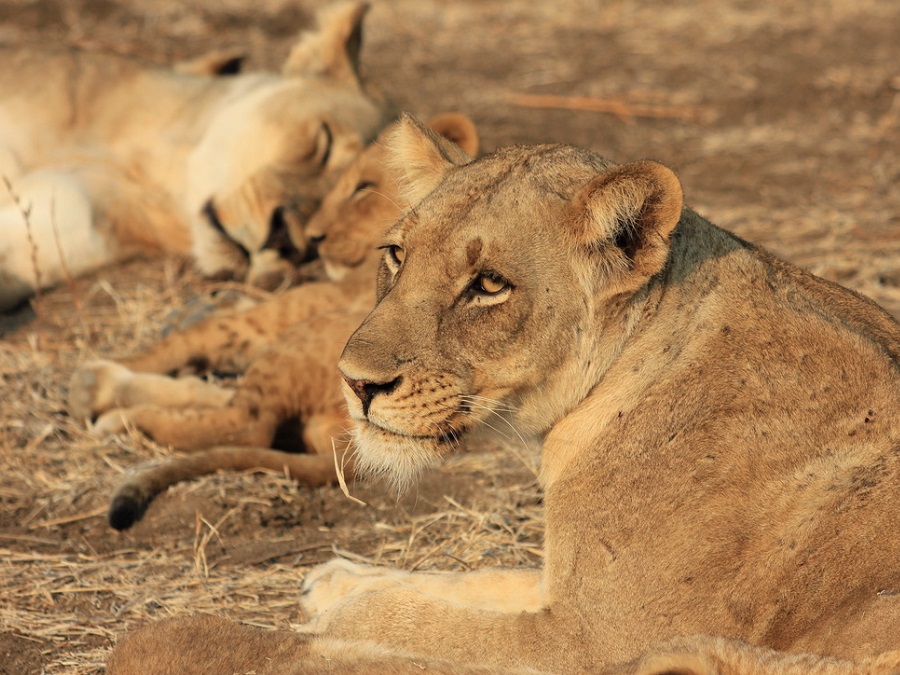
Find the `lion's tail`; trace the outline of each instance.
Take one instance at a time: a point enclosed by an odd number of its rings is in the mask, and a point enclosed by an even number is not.
[[[127,473],[113,495],[108,512],[108,522],[116,530],[126,530],[141,518],[154,498],[169,487],[183,481],[214,473],[220,470],[243,471],[258,469],[265,469],[282,472],[301,483],[310,486],[324,485],[335,482],[337,478],[334,457],[326,455],[290,453],[266,448],[235,446],[221,446],[194,452],[188,455],[142,465]]]

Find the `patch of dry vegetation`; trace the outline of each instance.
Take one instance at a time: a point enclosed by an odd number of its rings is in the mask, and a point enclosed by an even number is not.
[[[822,275],[866,293],[900,317],[900,42],[900,5],[879,0],[832,0],[789,5],[702,0],[687,8],[645,0],[535,3],[429,2],[397,0],[375,4],[368,23],[363,68],[404,107],[426,116],[455,108],[475,117],[487,149],[510,142],[569,142],[597,149],[617,160],[655,157],[675,167],[685,184],[688,202],[714,221]],[[85,357],[120,357],[152,342],[166,326],[175,325],[222,287],[201,281],[180,261],[132,263],[44,294],[30,323],[26,312],[0,319],[0,673],[99,673],[115,638],[151,619],[189,612],[213,612],[262,626],[289,627],[303,620],[295,599],[305,569],[338,553],[410,569],[466,569],[497,564],[540,565],[541,500],[520,448],[462,454],[425,480],[415,493],[397,500],[377,485],[351,484],[348,490],[368,504],[364,509],[335,489],[303,490],[279,474],[259,473],[209,477],[176,487],[158,499],[143,520],[126,534],[115,533],[105,524],[105,509],[114,484],[128,467],[169,454],[136,434],[98,441],[66,413],[66,383],[74,366]],[[289,0],[158,2],[131,0],[0,0],[0,39],[10,42],[38,39],[107,48],[158,63],[221,47],[247,46],[253,67],[276,65],[318,1],[298,7]],[[516,94],[620,102],[610,113],[510,105]],[[649,102],[670,114],[643,118],[632,106]]]

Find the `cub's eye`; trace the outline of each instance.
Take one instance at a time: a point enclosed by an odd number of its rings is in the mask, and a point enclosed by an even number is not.
[[[364,180],[359,182],[356,186],[354,190],[354,195],[358,194],[364,191],[375,187],[375,183],[371,181]]]
[[[509,288],[509,284],[504,280],[500,278],[488,275],[480,275],[475,282],[474,287],[479,293],[490,296],[494,296],[498,295]]]
[[[320,139],[319,146],[321,149],[324,144],[324,149],[321,150],[320,166],[325,167],[327,164],[330,158],[333,142],[333,134],[331,128],[327,123],[323,122],[320,133]]]

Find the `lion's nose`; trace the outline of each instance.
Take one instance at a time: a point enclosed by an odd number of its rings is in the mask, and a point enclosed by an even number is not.
[[[390,393],[400,384],[401,378],[399,377],[387,382],[376,382],[367,380],[351,378],[342,372],[342,376],[350,388],[361,402],[363,415],[367,417],[370,406],[373,399],[377,394]]]

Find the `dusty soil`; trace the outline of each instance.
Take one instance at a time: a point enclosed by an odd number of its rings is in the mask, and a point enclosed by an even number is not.
[[[684,8],[653,0],[515,2],[400,0],[375,4],[368,21],[363,60],[367,76],[403,108],[426,115],[456,108],[477,120],[487,150],[506,143],[565,142],[594,148],[617,160],[659,158],[679,171],[689,203],[713,220],[793,261],[869,295],[900,317],[900,3],[877,0],[806,0],[790,3],[700,0]],[[0,321],[0,673],[97,673],[117,636],[150,619],[192,611],[214,612],[265,626],[286,627],[301,621],[295,595],[305,568],[340,552],[410,568],[461,569],[489,564],[540,564],[540,500],[527,457],[516,447],[461,455],[400,501],[375,484],[350,487],[368,506],[358,506],[336,489],[306,490],[272,474],[216,476],[176,488],[161,497],[135,529],[121,535],[107,528],[103,515],[111,488],[125,468],[168,452],[135,435],[97,441],[66,414],[66,380],[79,360],[99,355],[116,358],[150,343],[183,306],[213,290],[181,261],[131,263],[44,295],[26,310]],[[245,45],[256,68],[276,68],[298,30],[308,24],[314,4],[274,0],[155,0],[0,0],[0,42],[65,42],[128,53],[156,64],[187,57],[214,47]],[[533,107],[522,95],[582,98],[577,108]]]

